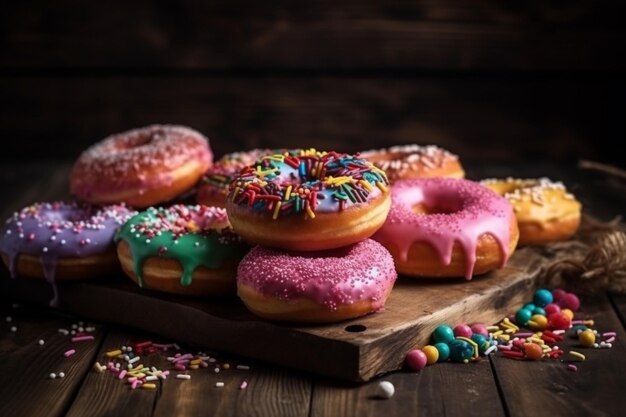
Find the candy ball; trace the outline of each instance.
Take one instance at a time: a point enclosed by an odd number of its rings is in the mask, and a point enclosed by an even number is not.
[[[544,308],[545,313],[549,316],[551,314],[556,313],[561,311],[561,309],[559,305],[555,303],[551,303],[547,305]]]
[[[532,312],[533,314],[546,315],[546,311],[541,307],[535,307]]]
[[[565,290],[558,288],[553,290],[552,289],[553,302],[556,303],[560,302],[560,301],[567,292]]]
[[[536,314],[538,315],[533,315],[527,324],[532,330],[542,330],[548,327],[548,320],[545,316]]]
[[[468,362],[474,355],[474,350],[473,346],[464,340],[457,339],[452,341],[449,345],[450,349],[450,355],[451,359],[457,362]]]
[[[448,360],[450,356],[450,350],[449,346],[445,343],[437,343],[433,346],[437,349],[439,355],[438,360],[438,362],[444,362]]]
[[[569,320],[573,320],[574,316],[574,315],[573,311],[567,308],[562,308],[560,312],[566,315],[571,319]]]
[[[594,334],[592,330],[588,329],[583,331],[578,335],[578,336],[580,344],[586,347],[593,347],[596,340],[595,334]]]
[[[460,324],[456,326],[455,327],[453,331],[455,337],[465,337],[470,338],[472,334],[472,330],[471,330],[470,326],[469,326],[465,324]]]
[[[533,302],[536,306],[541,307],[543,307],[550,303],[552,303],[553,299],[553,295],[552,294],[549,290],[545,289],[538,289],[534,294],[533,298]]]
[[[533,343],[525,343],[524,346],[524,352],[528,359],[533,360],[538,360],[542,358],[543,356],[543,350],[540,345]]]
[[[474,334],[471,336],[471,340],[472,340],[477,344],[479,352],[481,354],[490,346],[488,345],[486,337],[480,334]]]
[[[531,318],[532,314],[531,310],[525,309],[527,308],[523,308],[519,310],[518,310],[515,316],[515,320],[518,325],[525,326]]]
[[[433,364],[437,362],[439,358],[439,352],[435,346],[431,345],[427,345],[422,348],[422,350],[426,356],[427,358],[427,364],[429,365]]]
[[[554,313],[548,316],[548,324],[550,328],[557,330],[568,330],[572,322],[566,314],[562,312],[557,312],[559,313]]]
[[[427,358],[424,352],[418,349],[414,349],[409,352],[406,357],[405,362],[408,367],[413,370],[418,371],[422,370],[427,364]]]
[[[532,312],[536,306],[532,303],[527,303],[521,308],[526,309]]]
[[[380,381],[376,387],[375,396],[381,398],[387,399],[391,398],[394,394],[395,392],[395,388],[393,384],[391,382],[387,381]]]
[[[486,325],[480,323],[476,323],[471,325],[471,329],[473,334],[479,334],[485,337],[488,337],[488,330]]]
[[[440,325],[433,331],[432,337],[435,343],[443,342],[444,343],[448,343],[454,339],[454,334],[453,329],[446,325]]]
[[[577,311],[580,307],[580,301],[578,297],[574,294],[572,293],[567,293],[560,301],[559,305],[563,308],[567,308],[573,311]]]
[[[572,329],[573,333],[577,336],[582,332],[588,329],[587,326],[580,324],[581,325],[576,325],[572,327]]]

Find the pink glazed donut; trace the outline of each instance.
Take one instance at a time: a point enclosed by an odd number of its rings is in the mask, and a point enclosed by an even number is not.
[[[238,295],[251,312],[263,318],[282,321],[319,323],[336,322],[361,316],[382,309],[397,277],[392,258],[388,251],[375,241],[368,239],[355,244],[331,250],[312,252],[289,252],[258,246],[251,250],[239,264],[237,276]]]
[[[473,277],[504,266],[516,247],[519,235],[516,219],[511,204],[504,198],[473,181],[448,178],[426,178],[397,181],[392,188],[392,207],[384,225],[373,237],[387,248],[394,258],[397,271],[402,274],[418,277],[464,277],[469,280]]]

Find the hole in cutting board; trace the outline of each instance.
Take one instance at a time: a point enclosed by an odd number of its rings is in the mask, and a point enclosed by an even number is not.
[[[366,330],[367,328],[366,326],[359,324],[354,324],[352,325],[346,326],[344,330],[348,332],[362,332]]]

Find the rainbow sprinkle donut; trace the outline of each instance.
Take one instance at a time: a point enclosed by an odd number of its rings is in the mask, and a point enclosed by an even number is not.
[[[297,152],[280,153],[263,157],[253,165],[242,170],[238,178],[232,182],[227,202],[227,211],[235,231],[248,241],[263,245],[295,250],[314,250],[331,249],[364,240],[373,234],[383,223],[390,206],[388,183],[385,173],[368,162],[348,154],[333,152],[324,152],[311,149]]]

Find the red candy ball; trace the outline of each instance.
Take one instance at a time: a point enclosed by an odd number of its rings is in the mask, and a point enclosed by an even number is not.
[[[428,360],[426,355],[423,351],[418,349],[414,349],[407,354],[405,359],[405,363],[411,370],[419,371],[425,368]]]
[[[544,307],[544,310],[548,316],[554,313],[557,313],[561,311],[561,310],[560,306],[554,303],[550,303]]]
[[[463,324],[458,324],[453,330],[455,337],[462,337],[471,338],[472,332],[473,334],[472,330],[469,325]]]
[[[572,293],[567,293],[560,301],[559,303],[562,308],[568,308],[573,311],[577,311],[580,307],[580,301],[578,297],[574,294]]]
[[[471,330],[473,334],[479,334],[485,337],[488,337],[488,330],[486,326],[486,325],[480,323],[476,323],[471,325]]]
[[[559,303],[561,300],[567,293],[565,290],[558,288],[559,289],[554,289],[552,292],[553,298],[553,302],[555,303]]]
[[[570,328],[571,322],[569,316],[562,312],[558,312],[548,315],[548,324],[549,328],[556,330],[566,330]]]

